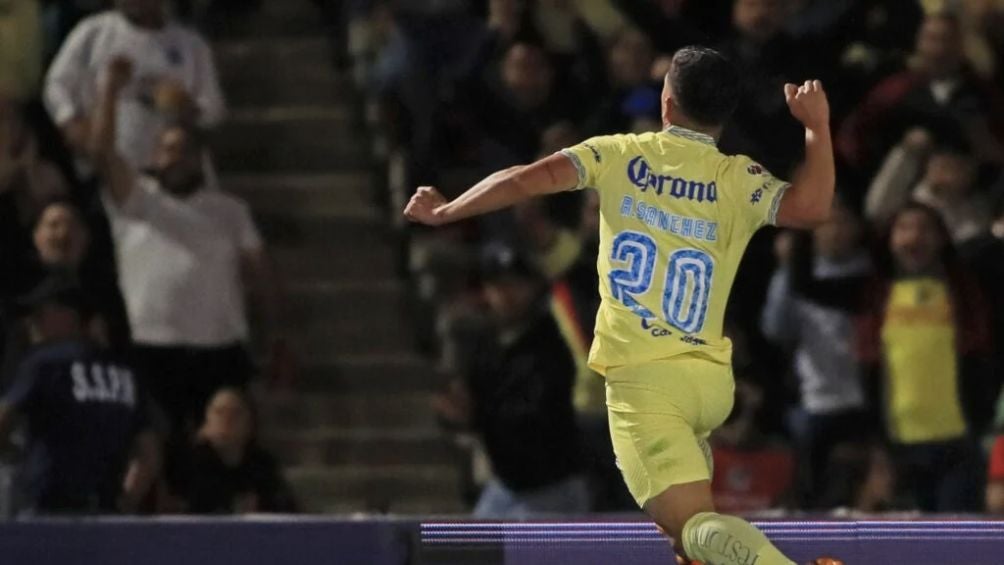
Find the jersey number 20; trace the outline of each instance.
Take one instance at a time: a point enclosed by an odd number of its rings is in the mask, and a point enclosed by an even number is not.
[[[713,259],[705,252],[690,248],[682,248],[669,255],[662,304],[662,316],[667,323],[688,334],[699,333],[704,326],[711,289],[714,264]],[[608,276],[613,296],[639,315],[645,318],[657,318],[654,314],[638,302],[634,296],[646,293],[651,286],[658,254],[656,243],[649,235],[628,230],[620,233],[614,240],[611,260],[626,264],[624,269],[613,269]]]

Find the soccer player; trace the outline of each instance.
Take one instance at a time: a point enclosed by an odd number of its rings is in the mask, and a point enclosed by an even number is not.
[[[601,214],[598,268],[601,298],[589,365],[605,376],[611,433],[620,469],[635,500],[673,540],[681,557],[711,564],[780,565],[794,564],[747,521],[715,512],[710,484],[712,461],[706,437],[726,419],[732,407],[734,387],[730,341],[722,335],[725,305],[743,252],[754,232],[766,224],[809,229],[825,220],[831,207],[835,180],[827,98],[819,81],[785,85],[783,94],[793,116],[805,126],[805,161],[791,184],[777,179],[746,156],[725,156],[716,149],[716,141],[737,104],[741,86],[735,68],[719,53],[708,48],[688,47],[677,51],[666,77],[662,97],[663,132],[596,137],[536,162],[493,173],[450,203],[433,187],[420,187],[403,212],[410,220],[434,226],[497,210],[530,197],[589,187],[598,190]]]

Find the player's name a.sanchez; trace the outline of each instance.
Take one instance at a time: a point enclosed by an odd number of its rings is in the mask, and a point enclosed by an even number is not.
[[[696,240],[713,242],[717,240],[718,224],[715,222],[669,213],[655,206],[636,200],[631,196],[624,196],[620,208],[620,214],[625,217],[633,218],[650,226],[678,236]]]

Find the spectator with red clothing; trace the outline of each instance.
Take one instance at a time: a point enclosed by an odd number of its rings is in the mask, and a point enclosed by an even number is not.
[[[975,440],[985,431],[991,415],[994,389],[988,312],[977,282],[958,262],[947,226],[936,209],[911,201],[894,214],[875,262],[876,274],[830,280],[816,278],[806,267],[793,269],[792,285],[818,303],[857,312],[857,351],[873,415],[871,426],[891,444],[891,453],[904,489],[919,509],[926,511],[977,511],[982,505],[982,458]]]
[[[914,53],[906,69],[887,78],[874,87],[843,124],[836,139],[836,151],[847,163],[860,172],[874,171],[887,151],[902,138],[905,132],[914,127],[923,127],[939,138],[946,136],[966,138],[982,160],[1001,162],[1004,137],[1004,124],[999,92],[972,72],[964,59],[959,21],[955,15],[944,12],[927,15],[918,33]]]
[[[922,511],[979,511],[983,505],[983,460],[976,441],[986,428],[992,409],[991,349],[988,314],[978,284],[958,263],[946,224],[935,210],[923,204],[910,203],[893,216],[879,269],[886,269],[865,288],[865,302],[858,324],[859,353],[869,373],[864,377],[881,401],[886,433],[900,477]]]

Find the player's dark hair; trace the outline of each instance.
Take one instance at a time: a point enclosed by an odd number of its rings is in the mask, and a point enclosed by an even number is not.
[[[687,117],[703,126],[716,127],[724,125],[736,109],[740,95],[740,80],[736,68],[724,55],[713,49],[697,46],[687,46],[675,52],[667,78],[674,102]]]

